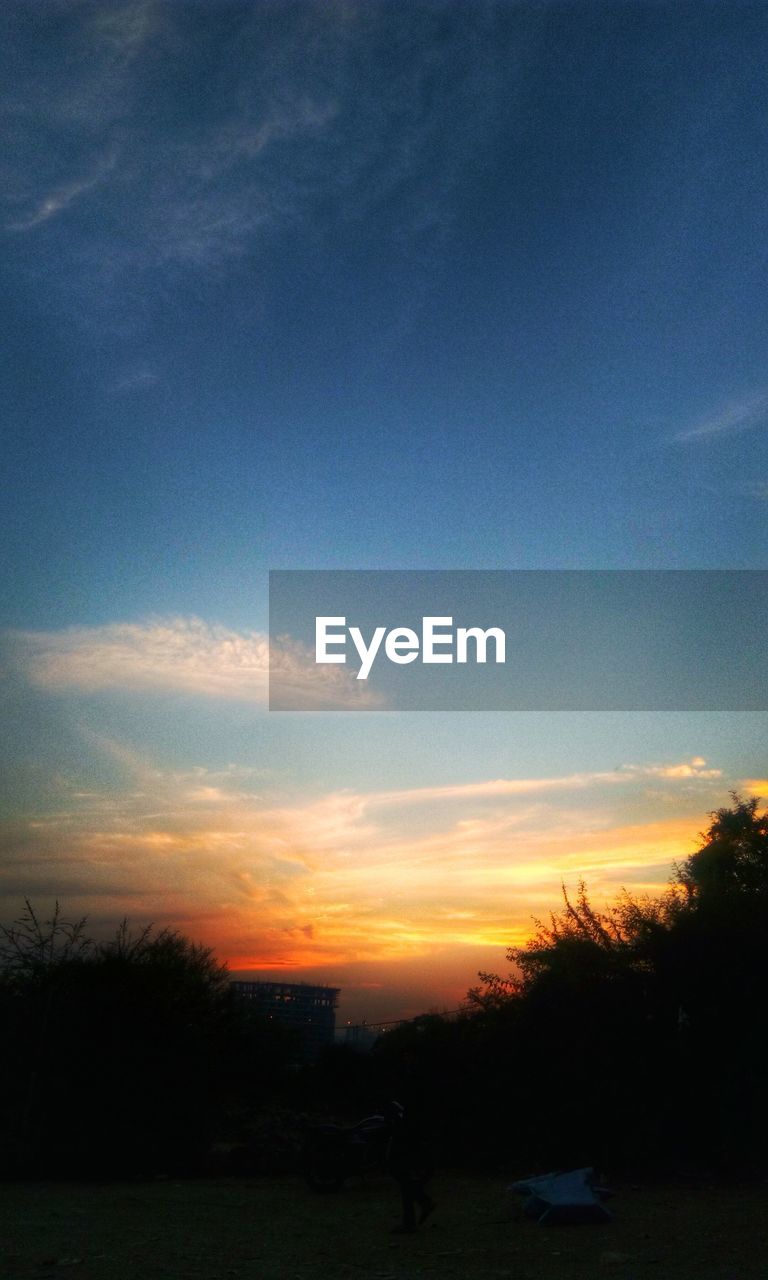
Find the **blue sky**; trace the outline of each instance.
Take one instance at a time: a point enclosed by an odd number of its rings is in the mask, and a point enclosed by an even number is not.
[[[729,786],[764,778],[764,717],[453,717],[436,733],[433,717],[269,717],[262,701],[269,568],[764,568],[768,543],[767,103],[768,14],[763,5],[430,3],[185,0],[9,0],[0,14],[7,149],[3,177],[3,626],[8,630],[8,911],[27,888],[82,904],[99,918],[138,912],[224,938],[227,913],[244,921],[229,954],[245,956],[259,915],[207,877],[217,824],[182,822],[188,778],[217,775],[207,803],[228,808],[233,882],[263,910],[266,848],[252,843],[262,820],[284,852],[313,804],[338,794],[366,795],[344,836],[350,858],[384,857],[383,826],[360,817],[374,793],[418,789],[436,833],[452,821],[433,788],[497,780],[579,778],[567,813],[622,829],[629,811],[699,826]],[[352,941],[280,961],[347,981],[346,963],[384,964]],[[510,822],[521,803],[513,789],[502,796],[462,791],[454,834],[497,802]],[[566,821],[548,789],[533,826],[541,834]],[[165,884],[150,833],[181,851]],[[603,774],[625,768],[619,806]],[[429,951],[402,928],[415,967]],[[541,902],[560,882],[542,862]],[[527,901],[509,902],[514,922],[526,918]],[[271,938],[256,953],[287,955]],[[432,900],[422,885],[421,921]]]

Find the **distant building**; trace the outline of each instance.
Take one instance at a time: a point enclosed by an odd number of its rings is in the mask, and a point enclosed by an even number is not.
[[[278,1021],[287,1028],[299,1033],[307,1057],[314,1057],[327,1045],[333,1044],[335,1033],[335,1015],[340,989],[328,987],[265,981],[244,981],[236,980],[231,983],[233,991],[261,1017]]]

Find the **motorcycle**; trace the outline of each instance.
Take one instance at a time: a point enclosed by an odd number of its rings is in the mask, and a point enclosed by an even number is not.
[[[363,1177],[370,1173],[383,1172],[386,1167],[391,1134],[391,1125],[383,1115],[372,1115],[349,1127],[329,1123],[313,1126],[307,1133],[303,1151],[303,1173],[308,1184],[314,1191],[327,1192],[341,1189],[347,1179],[354,1176]]]

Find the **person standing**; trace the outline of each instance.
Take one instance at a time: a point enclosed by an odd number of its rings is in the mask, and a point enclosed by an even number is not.
[[[417,1225],[422,1225],[437,1206],[424,1187],[431,1171],[426,1148],[420,1129],[418,1113],[413,1106],[404,1106],[393,1100],[388,1105],[386,1113],[391,1129],[387,1167],[400,1188],[402,1208],[402,1222],[394,1231],[401,1233],[415,1232]]]

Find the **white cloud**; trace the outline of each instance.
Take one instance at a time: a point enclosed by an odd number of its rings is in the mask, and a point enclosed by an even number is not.
[[[269,661],[267,637],[259,633],[239,634],[221,627],[211,626],[195,618],[176,618],[142,623],[116,623],[94,628],[76,627],[64,631],[16,633],[23,666],[32,684],[54,691],[73,689],[89,692],[112,689],[145,690],[178,690],[207,695],[265,702]]]
[[[139,623],[118,623],[95,627],[75,627],[59,632],[18,632],[10,634],[17,662],[32,685],[55,692],[76,691],[91,693],[111,690],[177,692],[267,705],[270,667],[270,639],[261,632],[238,632],[194,618],[162,619]],[[279,688],[281,707],[332,708],[379,705],[373,694],[361,688],[353,675],[336,667],[316,666],[313,656],[296,643],[273,644],[271,653],[273,688]]]
[[[622,773],[644,779],[648,777],[671,780],[685,780],[696,779],[709,780],[721,778],[724,774],[721,769],[707,767],[707,761],[702,757],[693,757],[688,761],[672,764],[634,765],[627,765],[622,767]]]

